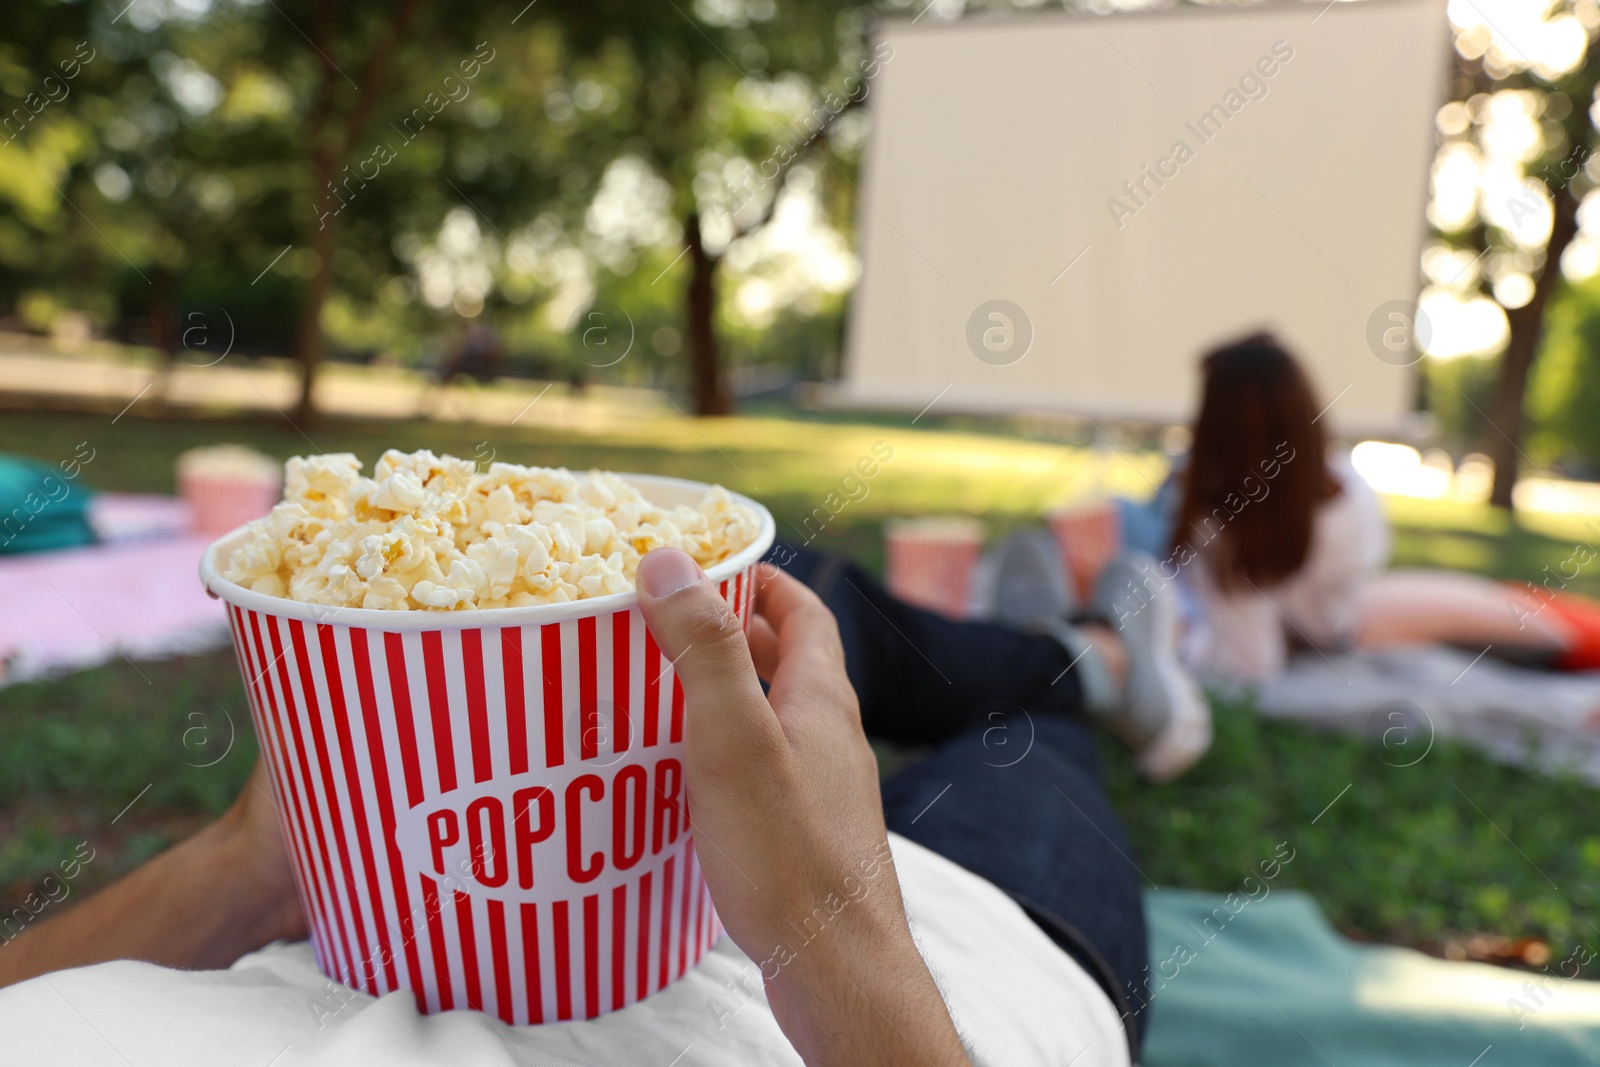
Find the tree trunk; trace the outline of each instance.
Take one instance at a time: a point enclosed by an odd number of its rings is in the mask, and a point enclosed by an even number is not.
[[[325,339],[321,323],[321,314],[332,285],[337,216],[330,210],[322,214],[320,226],[312,234],[311,247],[317,258],[314,273],[305,291],[296,330],[294,355],[299,364],[300,391],[293,418],[294,423],[303,428],[313,423],[317,417],[314,392],[316,378],[325,354]],[[333,175],[331,162],[319,153],[313,153],[313,167],[317,204],[326,195]]]
[[[152,398],[152,407],[163,413],[168,409],[168,396],[175,359],[180,345],[180,331],[179,312],[176,297],[176,280],[171,270],[164,266],[156,266],[152,271],[149,319],[152,341],[159,353],[160,361],[157,369],[155,394]]]
[[[334,2],[312,4],[312,36],[308,39],[323,62],[322,81],[318,97],[307,122],[313,179],[312,206],[318,217],[318,226],[312,233],[310,245],[316,257],[316,267],[299,312],[294,345],[300,368],[300,393],[292,420],[302,428],[316,419],[314,388],[317,374],[324,359],[326,343],[320,317],[333,284],[337,213],[344,205],[333,185],[342,159],[359,136],[383,90],[393,52],[405,34],[421,0],[405,0],[393,12],[388,29],[367,60],[356,99],[346,115],[342,133],[328,129],[337,114],[335,97],[345,76],[331,57],[337,12]]]
[[[1525,429],[1524,401],[1528,377],[1541,341],[1546,304],[1561,278],[1560,257],[1578,231],[1578,202],[1565,186],[1555,193],[1552,232],[1547,245],[1544,265],[1535,284],[1533,296],[1525,306],[1508,311],[1509,340],[1502,359],[1488,414],[1487,449],[1495,470],[1490,502],[1497,507],[1510,510],[1521,459],[1520,443]]]
[[[686,343],[690,360],[691,390],[696,414],[703,416],[721,416],[729,413],[730,405],[722,380],[714,317],[716,308],[715,274],[718,263],[704,248],[698,213],[689,213],[685,223],[685,234],[691,265],[691,275],[685,294],[685,321]]]

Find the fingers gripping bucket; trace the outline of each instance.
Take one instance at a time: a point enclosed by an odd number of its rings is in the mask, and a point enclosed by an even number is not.
[[[562,604],[440,613],[327,608],[252,593],[219,574],[243,530],[212,544],[201,563],[206,588],[224,601],[318,966],[330,977],[374,996],[407,987],[424,1013],[472,1007],[517,1025],[588,1018],[632,1004],[683,976],[722,934],[696,855],[683,775],[684,696],[673,668],[644,626],[633,592]],[[772,517],[756,504],[764,522],[757,542],[707,572],[748,629],[753,611],[755,566],[774,538]],[[650,499],[667,506],[696,502],[706,486],[676,479],[628,475]]]

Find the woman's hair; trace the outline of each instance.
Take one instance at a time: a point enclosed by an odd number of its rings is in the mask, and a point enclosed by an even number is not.
[[[1308,557],[1318,504],[1341,491],[1338,482],[1328,471],[1318,405],[1310,381],[1296,359],[1270,334],[1263,331],[1222,346],[1202,357],[1203,387],[1188,465],[1182,476],[1183,494],[1171,547],[1180,566],[1204,549],[1217,585],[1226,590],[1275,584],[1295,573]]]

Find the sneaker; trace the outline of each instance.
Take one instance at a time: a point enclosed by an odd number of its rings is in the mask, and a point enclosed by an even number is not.
[[[1128,549],[1111,561],[1099,577],[1091,607],[1123,642],[1126,655],[1126,680],[1119,709],[1101,722],[1133,749],[1137,766],[1146,777],[1157,782],[1170,781],[1185,772],[1204,755],[1213,740],[1210,709],[1196,682],[1181,665],[1176,652],[1177,625],[1176,592],[1159,574],[1153,556]]]
[[[980,565],[983,601],[979,616],[1011,628],[1036,633],[1048,632],[1062,624],[1077,608],[1055,540],[1043,529],[1024,529],[1013,533],[989,551]]]

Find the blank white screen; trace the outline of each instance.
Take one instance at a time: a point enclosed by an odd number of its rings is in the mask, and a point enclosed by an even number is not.
[[[1182,420],[1196,399],[1196,356],[1203,348],[1251,328],[1272,327],[1303,356],[1326,403],[1342,392],[1329,418],[1345,427],[1393,427],[1412,404],[1414,370],[1377,359],[1367,341],[1369,319],[1386,301],[1416,299],[1435,111],[1442,99],[1449,40],[1442,3],[1431,0],[1369,0],[1335,4],[1269,3],[1250,9],[1193,9],[1098,18],[1072,13],[881,25],[878,38],[894,50],[871,85],[873,124],[858,208],[864,273],[850,310],[843,400],[917,409],[943,391],[938,407],[953,410],[1079,409],[1092,416]],[[1016,303],[1033,325],[1032,348],[1016,363],[999,367],[976,357],[966,341],[969,316],[994,298]],[[1166,158],[1164,185],[1145,178],[1142,206],[1122,189]],[[1293,52],[1266,78],[1257,66],[1275,47]],[[1194,124],[1218,103],[1228,116],[1218,132]],[[1112,196],[1138,211],[1113,221]],[[1180,164],[1173,150],[1181,140],[1193,155]],[[1239,83],[1251,71],[1261,80],[1262,90]]]

